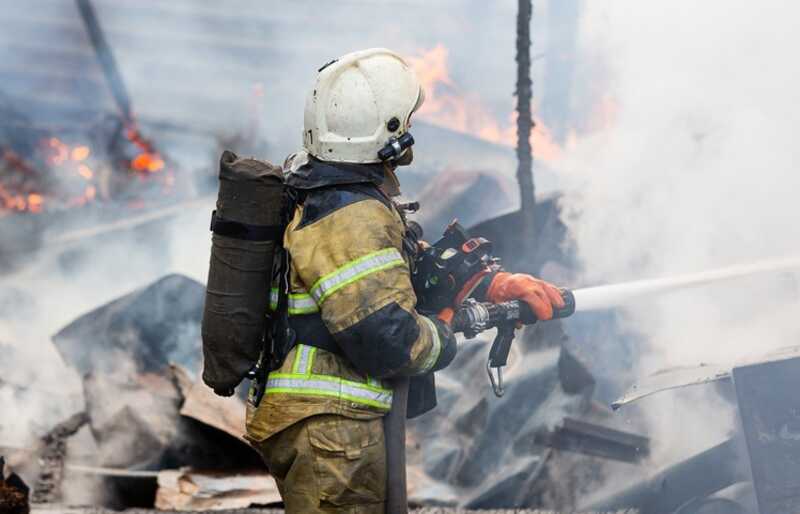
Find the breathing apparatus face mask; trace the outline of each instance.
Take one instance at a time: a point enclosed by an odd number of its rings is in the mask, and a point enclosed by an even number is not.
[[[378,153],[379,159],[385,163],[392,163],[394,167],[407,165],[411,163],[413,156],[410,149],[414,145],[415,141],[409,130],[411,127],[411,117],[421,106],[424,102],[425,96],[424,90],[420,88],[413,108],[404,121],[405,132],[397,137],[391,137],[383,148]],[[400,121],[396,117],[389,120],[386,127],[393,132],[400,128]]]
[[[389,196],[399,196],[401,193],[399,180],[396,174],[397,167],[410,165],[413,160],[413,150],[414,138],[408,131],[411,127],[411,117],[420,107],[423,103],[425,98],[424,90],[420,87],[417,99],[413,108],[404,122],[406,132],[397,137],[392,137],[378,154],[384,165],[385,174],[384,172],[385,179],[381,189]],[[388,124],[396,123],[396,127],[387,127],[393,131],[399,129],[399,120],[393,118]]]
[[[400,185],[399,180],[395,172],[395,167],[385,163],[384,166],[384,180],[380,187],[380,188],[387,196],[392,197],[400,196],[401,194]]]
[[[384,160],[385,180],[381,188],[387,195],[392,197],[401,195],[399,179],[396,174],[397,167],[402,166],[407,166],[411,164],[413,160],[413,148],[409,145],[401,151],[401,155],[397,158],[392,158]],[[412,145],[414,140],[409,132],[403,135],[409,137]]]
[[[413,148],[408,148],[403,155],[399,158],[390,162],[393,163],[393,167],[406,166],[410,165],[413,161]]]

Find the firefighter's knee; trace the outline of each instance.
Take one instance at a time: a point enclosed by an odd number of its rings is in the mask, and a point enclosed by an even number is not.
[[[277,482],[286,507],[286,514],[314,512],[336,513],[383,514],[386,488],[386,461],[382,419],[356,420],[335,415],[318,415],[303,420],[263,442],[258,447]]]
[[[320,493],[321,505],[341,507],[352,505],[366,506],[373,504],[379,505],[381,509],[371,510],[360,510],[356,512],[382,512],[386,486],[386,460],[382,419],[357,420],[332,415],[310,418],[308,426],[309,443],[312,448]]]

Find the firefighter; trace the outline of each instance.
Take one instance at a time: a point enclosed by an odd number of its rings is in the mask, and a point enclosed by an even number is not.
[[[305,105],[303,151],[287,160],[287,184],[297,192],[297,206],[283,238],[290,260],[288,314],[296,341],[279,368],[268,374],[261,399],[248,405],[247,433],[275,478],[288,513],[341,512],[384,513],[386,461],[382,420],[392,404],[392,390],[386,380],[396,376],[426,377],[450,364],[456,353],[456,340],[448,324],[453,314],[449,308],[436,317],[426,317],[415,311],[416,297],[411,285],[404,216],[391,199],[400,192],[395,167],[411,162],[412,152],[396,143],[409,131],[411,116],[425,99],[419,81],[400,55],[385,49],[371,49],[348,54],[321,68]],[[527,300],[540,319],[550,319],[554,305],[564,306],[557,288],[530,276],[500,272],[472,284],[485,301]],[[409,405],[409,412],[419,414],[425,407]],[[386,161],[378,157],[380,151],[393,156]]]

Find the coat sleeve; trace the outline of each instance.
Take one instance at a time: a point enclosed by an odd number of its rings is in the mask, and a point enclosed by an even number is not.
[[[324,323],[348,359],[361,371],[378,378],[402,375],[418,375],[444,368],[456,354],[456,340],[448,326],[439,320],[421,315],[415,311],[416,297],[411,284],[409,267],[402,253],[403,224],[398,215],[379,200],[369,198],[341,207],[309,224],[303,223],[303,208],[299,209],[285,236],[285,242],[291,256],[293,268],[318,306]]]

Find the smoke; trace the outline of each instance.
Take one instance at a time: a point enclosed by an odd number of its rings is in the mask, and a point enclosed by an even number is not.
[[[559,166],[568,185],[564,202],[567,221],[583,264],[586,285],[698,271],[767,258],[800,255],[799,202],[800,176],[795,169],[800,152],[793,133],[800,117],[800,66],[793,52],[799,40],[794,21],[796,6],[780,1],[638,2],[631,0],[587,2],[582,17],[580,50],[585,60],[579,74],[589,92],[594,77],[605,87],[613,105],[606,129],[576,142]],[[752,278],[648,300],[619,313],[620,330],[637,335],[640,359],[627,382],[664,368],[708,362],[729,363],[797,343],[800,330],[796,320],[798,304],[797,275]],[[658,396],[641,401],[654,437],[656,464],[690,456],[687,452],[701,450],[733,429],[732,409],[706,388]]]
[[[777,1],[646,2],[597,0],[582,3],[578,68],[558,82],[545,75],[543,53],[561,51],[548,45],[557,29],[548,26],[548,2],[534,2],[533,47],[534,105],[568,85],[573,87],[572,116],[587,127],[604,129],[573,140],[557,164],[566,188],[567,220],[584,264],[586,285],[666,275],[798,253],[797,177],[791,168],[798,151],[793,139],[800,71],[791,51],[796,41],[789,4]],[[298,148],[305,92],[319,66],[348,51],[381,45],[417,57],[441,45],[447,49],[449,77],[468,98],[478,98],[487,114],[507,125],[513,112],[515,2],[358,0],[341,1],[320,15],[318,0],[287,2],[242,0],[202,6],[180,2],[143,7],[134,2],[94,1],[146,136],[199,182],[212,176],[221,138],[242,145],[231,149],[277,162]],[[210,203],[143,229],[31,254],[18,274],[0,278],[0,339],[14,348],[9,361],[22,385],[40,393],[24,398],[3,389],[0,398],[0,444],[24,445],[54,422],[82,407],[80,379],[61,360],[49,342],[50,335],[82,313],[174,271],[205,282],[210,244],[207,231]],[[619,315],[620,330],[641,345],[633,371],[601,379],[627,383],[664,367],[731,360],[795,342],[797,333],[792,317],[798,299],[793,276],[739,282],[650,300]],[[74,92],[60,81],[45,91],[58,102],[91,115],[115,111],[72,4],[64,3],[45,15],[49,37],[69,59],[48,59],[39,77],[27,72],[0,88],[19,110],[33,119],[55,121],[28,91],[39,92],[47,70],[67,75],[70,67],[98,80]],[[642,401],[656,445],[654,463],[661,464],[707,446],[732,429],[731,407],[703,389],[667,394]],[[2,38],[42,41],[40,28],[23,7],[9,4]],[[447,145],[420,138],[418,157],[445,166],[455,157],[437,154]],[[14,70],[31,69],[31,58],[10,43],[0,56]],[[513,175],[511,157],[491,164]],[[550,109],[547,116],[568,118],[566,112]],[[241,131],[258,141],[236,142]],[[626,355],[607,356],[628,362]]]
[[[513,107],[514,58],[513,1],[491,6],[482,1],[404,2],[402,9],[392,2],[360,0],[341,2],[320,17],[318,1],[279,2],[235,1],[217,5],[166,3],[144,7],[135,3],[115,0],[92,1],[120,69],[144,135],[187,176],[176,195],[211,194],[215,164],[221,145],[279,163],[299,145],[305,94],[319,66],[348,51],[382,45],[410,56],[443,43],[448,49],[453,79],[467,91],[476,93],[498,119],[507,120]],[[213,200],[206,204],[135,230],[126,230],[65,245],[50,246],[49,242],[71,230],[109,222],[103,210],[50,216],[25,225],[0,224],[0,394],[0,446],[26,447],[56,423],[83,407],[80,377],[62,361],[49,337],[79,315],[174,271],[205,282],[210,244],[207,228]],[[0,56],[7,68],[0,91],[4,116],[19,124],[0,127],[0,143],[25,156],[33,153],[40,137],[57,136],[71,145],[91,146],[92,169],[111,172],[106,153],[116,127],[117,110],[73,1],[41,6],[41,14],[33,17],[26,6],[7,4],[0,26]],[[47,185],[55,192],[73,193],[55,172]],[[432,155],[431,161],[446,163],[447,159]],[[115,201],[104,200],[113,211]]]

